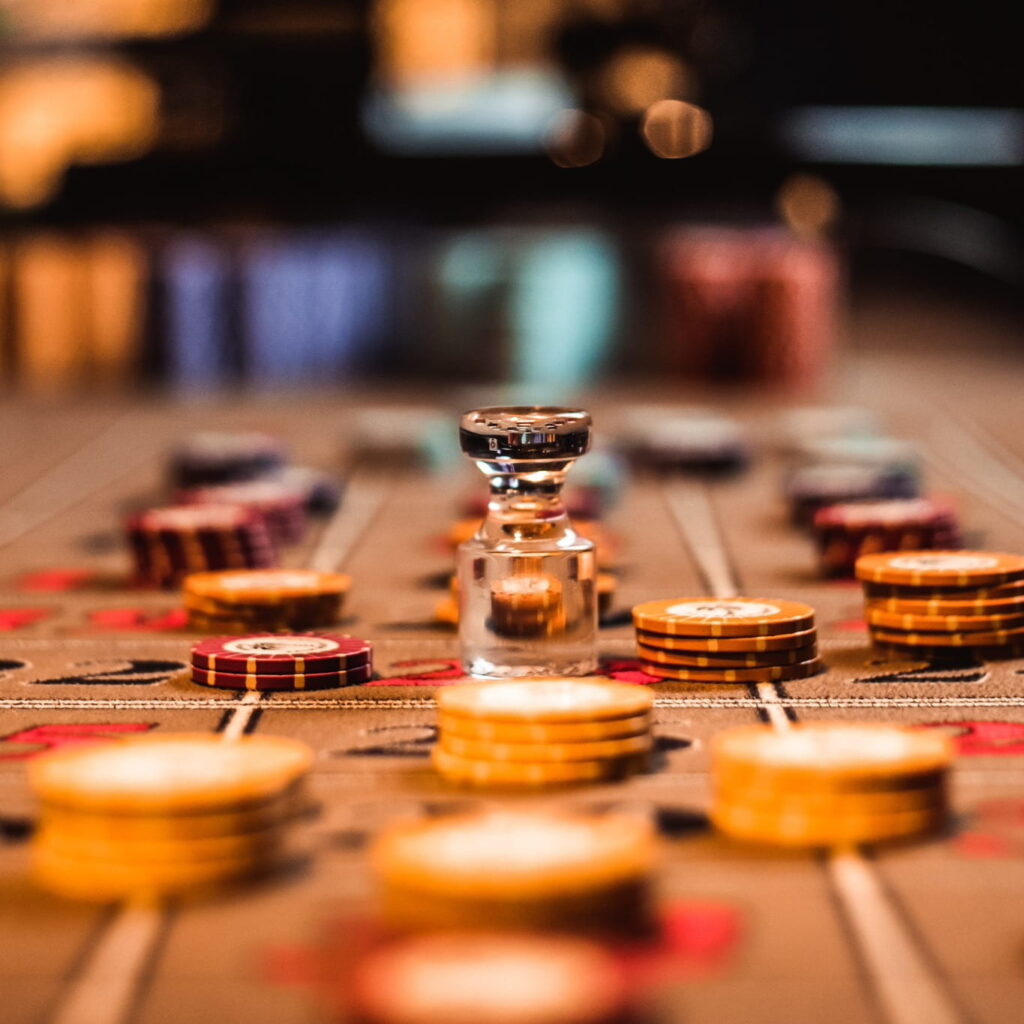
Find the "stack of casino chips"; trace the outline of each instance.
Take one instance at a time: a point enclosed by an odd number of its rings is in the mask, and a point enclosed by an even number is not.
[[[106,902],[143,893],[161,895],[190,893],[268,873],[286,860],[287,825],[297,811],[299,785],[313,763],[313,752],[303,743],[280,737],[250,736],[231,742],[212,734],[173,733],[78,746],[43,755],[29,765],[29,781],[41,804],[40,824],[33,840],[32,867],[36,882],[53,892],[72,898]]]
[[[602,814],[559,814],[510,808],[399,823],[381,833],[370,849],[370,867],[375,876],[384,918],[391,927],[401,932],[479,929],[503,929],[617,934],[642,931],[649,923],[651,878],[658,852],[653,822],[641,815],[621,812]]]
[[[946,778],[952,755],[950,739],[940,732],[878,724],[826,723],[794,726],[781,731],[767,725],[734,728],[718,734],[711,741],[713,796],[710,818],[718,829],[734,839],[790,847],[830,847],[904,839],[939,831],[947,820]]]
[[[333,635],[289,635],[268,634],[207,639],[193,646],[191,653],[191,681],[199,685],[232,690],[269,691],[319,690],[366,683],[372,676],[372,644],[354,637]]]
[[[875,645],[898,653],[937,658],[968,652],[981,657],[1011,657],[1024,652],[1024,556],[984,551],[961,550],[951,551],[936,550],[865,555],[858,559],[854,571],[864,586],[866,619]]]
[[[199,506],[173,506],[149,509],[129,519],[124,528],[135,563],[135,577],[138,584],[167,588],[176,586],[189,573],[233,569],[274,567],[277,560],[276,548],[262,516],[252,510],[232,505],[203,505]]]
[[[451,686],[438,692],[438,742],[432,753],[433,764],[441,775],[454,782],[482,787],[515,788],[566,785],[617,779],[644,769],[652,746],[651,723],[652,696],[646,689],[594,679],[535,678],[503,682]]]
[[[262,517],[275,544],[282,546],[301,542],[307,526],[307,490],[280,480],[266,479],[198,488],[181,492],[177,496],[181,504],[227,504],[243,507]]]
[[[692,683],[743,683],[794,680],[819,674],[825,668],[819,659],[813,608],[800,602],[762,598],[682,598],[642,603],[632,610],[642,671],[665,680]]]
[[[269,435],[258,432],[224,433],[218,432],[201,432],[188,437],[172,454],[169,469],[171,487],[178,489],[190,489],[251,480],[283,468],[287,460],[287,451],[279,440]]]
[[[349,983],[341,1001],[347,1011],[344,1020],[362,1024],[625,1024],[628,1009],[627,985],[623,970],[613,954],[598,944],[580,937],[507,933],[495,931],[464,931],[404,936],[372,950],[348,967]]]
[[[959,525],[955,511],[948,505],[924,498],[830,505],[818,510],[813,519],[813,527],[819,554],[819,562],[823,575],[830,577],[848,577],[853,575],[855,564],[860,555],[891,551],[958,548],[961,542]]]
[[[341,609],[352,580],[348,575],[291,569],[245,570],[190,574],[182,583],[183,603],[188,615],[188,625],[193,630],[226,634],[249,634],[259,632],[292,632],[321,629],[336,624],[341,617]]]

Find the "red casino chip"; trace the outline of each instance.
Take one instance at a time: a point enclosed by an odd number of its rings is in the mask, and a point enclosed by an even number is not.
[[[239,675],[313,675],[347,670],[372,665],[372,646],[369,642],[353,637],[333,635],[287,635],[261,634],[252,636],[209,638],[193,646],[191,657],[192,667],[211,672],[223,672]]]
[[[329,689],[361,684],[369,681],[372,675],[372,666],[368,663],[340,671],[311,674],[236,674],[217,670],[211,671],[201,669],[192,664],[191,679],[196,684],[220,689],[266,691],[296,691]]]

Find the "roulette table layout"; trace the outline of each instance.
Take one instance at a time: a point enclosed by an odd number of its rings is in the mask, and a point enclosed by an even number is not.
[[[1024,1003],[1024,660],[969,647],[946,654],[927,644],[873,647],[858,581],[821,572],[811,537],[789,521],[776,429],[789,412],[785,402],[726,395],[653,393],[624,387],[584,399],[598,435],[639,406],[653,417],[687,402],[713,403],[752,438],[749,466],[717,476],[644,469],[628,477],[600,525],[614,541],[614,592],[599,633],[600,674],[652,693],[651,758],[644,772],[573,786],[497,795],[445,780],[430,761],[438,733],[437,693],[463,679],[457,635],[434,611],[447,597],[454,556],[446,538],[484,482],[462,467],[434,469],[355,451],[351,417],[363,408],[400,409],[395,396],[353,394],[176,405],[164,400],[46,406],[11,400],[0,412],[3,472],[0,476],[0,959],[6,1021],[100,1024],[210,1021],[276,1024],[346,1018],[333,997],[380,913],[366,850],[382,830],[409,819],[439,820],[479,809],[628,811],[652,822],[663,847],[654,882],[656,927],[642,937],[610,935],[605,949],[627,972],[643,1020],[716,1024],[743,1021],[921,1024],[1017,1021]],[[198,429],[263,431],[284,441],[298,461],[342,476],[343,500],[285,551],[285,567],[344,575],[347,591],[333,631],[373,644],[372,673],[363,658],[344,687],[250,689],[244,667],[228,666],[226,687],[190,676],[190,649],[201,639],[176,590],[129,586],[123,522],[166,496],[167,457],[183,435]],[[30,846],[40,815],[28,772],[45,752],[84,750],[98,740],[172,733],[301,740],[315,754],[294,831],[295,856],[269,877],[199,899],[69,899],[37,886],[29,876]],[[730,840],[711,826],[710,743],[725,727],[767,725],[778,731],[826,722],[895,724],[941,731],[954,745],[950,819],[936,833],[908,843],[799,850]],[[832,398],[876,412],[894,436],[911,440],[921,454],[927,491],[956,506],[966,546],[1005,553],[1024,548],[1024,453],[1014,378],[995,360],[934,361],[878,355],[844,375]],[[681,595],[718,599],[764,595],[813,607],[818,664],[801,673],[745,671],[745,652],[721,647],[736,681],[700,681],[707,665],[645,619],[647,655],[640,661],[630,608]],[[582,972],[604,970],[588,950],[557,950]],[[485,729],[456,734],[456,749],[473,751],[490,741]],[[876,614],[882,638],[904,621],[881,607]],[[401,963],[370,970],[402,987]],[[794,660],[784,651],[759,663],[785,668]],[[932,605],[922,596],[920,614],[933,631]],[[609,729],[586,742],[620,743]],[[649,674],[666,663],[682,679]],[[459,402],[444,403],[454,431]],[[454,954],[427,947],[420,958]]]

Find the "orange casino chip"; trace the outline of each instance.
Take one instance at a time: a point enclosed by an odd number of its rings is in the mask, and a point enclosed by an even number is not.
[[[666,648],[645,641],[638,642],[637,649],[639,657],[667,665],[715,670],[724,669],[749,669],[797,664],[815,659],[818,653],[817,645],[813,643],[808,646],[779,651],[740,653],[713,653],[709,654]]]
[[[692,637],[674,636],[638,629],[637,640],[646,646],[676,652],[693,652],[701,655],[720,653],[725,654],[771,652],[800,649],[815,646],[818,632],[812,628],[795,633],[755,637]]]
[[[968,596],[930,597],[875,597],[866,594],[866,608],[867,612],[880,611],[893,613],[932,616],[1024,616],[1024,596],[1017,597],[989,598]]]
[[[370,866],[379,881],[407,891],[451,897],[505,902],[591,893],[648,878],[656,863],[657,843],[653,823],[644,816],[622,813],[595,815],[563,815],[522,810],[498,810],[399,823],[382,832],[370,849]]]
[[[1018,646],[1024,644],[1024,628],[1000,630],[951,633],[914,631],[898,631],[890,629],[874,628],[871,633],[873,640],[881,644],[919,648],[962,648]]]
[[[1024,614],[990,615],[917,614],[889,611],[868,607],[864,615],[869,625],[906,632],[930,631],[951,633],[964,632],[989,632],[1024,628]]]
[[[254,569],[216,572],[195,573],[186,577],[183,583],[184,593],[226,605],[240,604],[244,605],[285,603],[295,599],[345,594],[351,586],[351,577],[344,574],[292,569]]]
[[[941,807],[881,814],[832,814],[816,816],[793,811],[762,813],[743,805],[721,802],[715,802],[709,815],[716,828],[733,838],[751,842],[801,848],[878,843],[924,835],[938,831],[946,822],[946,810]]]
[[[626,999],[625,980],[616,959],[599,945],[580,938],[473,931],[440,933],[413,937],[374,950],[355,965],[351,986],[354,1014],[367,1024],[601,1024],[622,1020]]]
[[[1024,556],[983,551],[956,550],[948,551],[889,552],[861,556],[856,562],[855,573],[858,579],[872,583],[919,587],[966,587],[999,584],[1024,578]]]
[[[784,681],[805,678],[822,673],[825,669],[824,663],[819,659],[788,665],[768,666],[750,669],[716,669],[690,668],[674,665],[669,665],[641,658],[641,666],[644,672],[667,680],[694,683],[730,683]]]
[[[484,759],[459,756],[445,749],[443,745],[434,747],[431,753],[431,760],[437,772],[450,781],[472,785],[497,788],[542,787],[578,784],[616,779],[644,768],[647,762],[642,755],[599,760],[524,761]],[[645,742],[645,750],[649,748],[649,742]]]
[[[33,848],[31,858],[31,876],[42,888],[68,898],[96,902],[106,902],[127,898],[137,893],[170,894],[221,886],[267,873],[280,865],[280,856],[276,851],[267,856],[243,856],[210,860],[144,864],[111,860],[85,861],[79,856],[70,858],[37,843]]]
[[[43,801],[65,807],[119,813],[178,813],[241,807],[268,800],[284,791],[310,771],[314,757],[313,751],[303,743],[283,737],[247,736],[228,744],[216,735],[179,733],[140,737],[58,751],[40,756],[29,764],[29,781],[36,795]]]
[[[491,683],[474,683],[447,687],[437,694],[437,705],[440,713],[455,716],[495,722],[556,723],[626,718],[649,713],[653,706],[653,697],[649,691],[641,687],[609,682],[596,677],[550,677]]]
[[[814,623],[814,608],[800,602],[770,599],[750,598],[717,599],[711,598],[680,598],[671,600],[646,602],[633,608],[633,619],[636,629],[673,636],[712,637],[756,637],[794,633],[810,629]]]
[[[769,726],[741,726],[718,733],[711,741],[712,775],[717,785],[723,778],[742,779],[747,785],[770,785],[780,787],[811,785],[826,789],[909,785],[909,780],[940,776],[952,762],[952,746],[948,737],[935,730],[915,730],[881,724],[841,723],[798,724],[781,732]]]
[[[645,714],[622,718],[605,719],[588,722],[549,723],[535,722],[492,722],[442,713],[438,715],[438,729],[442,734],[473,740],[502,743],[553,744],[606,740],[645,734],[651,729],[651,715]]]
[[[442,733],[440,743],[441,749],[457,758],[468,760],[544,764],[551,763],[620,760],[625,757],[634,757],[649,752],[653,743],[649,733],[634,736],[600,740],[554,743],[502,742],[473,739]]]

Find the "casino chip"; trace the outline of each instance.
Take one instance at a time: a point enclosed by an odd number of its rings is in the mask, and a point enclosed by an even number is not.
[[[442,713],[438,715],[438,730],[441,735],[499,743],[545,744],[561,744],[579,741],[594,741],[646,735],[652,726],[650,713],[620,718],[604,719],[586,722],[524,722],[490,721]]]
[[[823,463],[796,467],[786,478],[784,486],[786,497],[790,504],[792,521],[798,526],[807,527],[811,525],[817,512],[825,506],[847,503],[917,498],[921,484],[917,474],[909,472],[904,468],[837,463]]]
[[[823,662],[816,658],[808,661],[786,665],[769,666],[754,668],[726,668],[712,669],[685,667],[648,660],[641,651],[641,666],[644,672],[668,680],[696,683],[723,683],[785,681],[805,678],[822,673],[825,669]]]
[[[364,1024],[613,1024],[623,1021],[627,1000],[625,980],[618,962],[599,945],[580,938],[471,931],[414,936],[373,950],[354,965],[349,989],[352,1014]]]
[[[902,646],[914,648],[939,648],[974,647],[997,648],[1005,646],[1019,647],[1024,644],[1024,626],[1012,629],[998,629],[990,631],[945,632],[901,631],[892,629],[872,628],[872,637],[880,644],[897,647]]]
[[[271,737],[245,737],[229,744],[217,735],[167,733],[55,751],[31,761],[28,780],[41,805],[41,818],[32,844],[32,870],[35,881],[52,892],[79,900],[112,901],[140,893],[191,893],[271,872],[286,859],[286,828],[297,810],[296,787],[312,767],[313,750],[294,740]]]
[[[639,656],[645,660],[671,666],[718,670],[723,669],[751,669],[775,666],[787,666],[814,660],[818,653],[817,645],[813,642],[803,647],[758,653],[720,653],[716,652],[706,653],[665,648],[646,638],[650,634],[638,634],[637,649]]]
[[[378,836],[370,849],[370,864],[378,884],[385,919],[395,929],[420,931],[457,927],[606,931],[618,934],[644,927],[649,919],[650,882],[657,855],[657,841],[652,824],[646,817],[623,813],[565,815],[504,809],[396,824]]]
[[[432,752],[433,767],[448,780],[469,785],[506,788],[554,786],[620,778],[644,769],[651,747],[651,695],[642,688],[588,679],[552,678],[446,687],[437,695],[439,742]]]
[[[166,588],[175,586],[189,573],[217,570],[273,567],[277,560],[276,549],[262,516],[248,509],[231,505],[205,505],[201,506],[172,506],[147,510],[129,519],[125,527],[127,539],[135,561],[136,579],[139,584]]]
[[[269,435],[257,432],[229,433],[204,432],[192,435],[179,445],[170,460],[169,473],[172,486],[177,489],[187,489],[253,479],[282,468],[287,460],[287,452],[281,441]]]
[[[957,548],[960,543],[960,530],[956,515],[951,507],[928,499],[918,499],[831,505],[819,509],[812,520],[822,574],[829,577],[853,576],[856,559],[864,554],[890,551]]]
[[[938,732],[872,724],[820,724],[795,726],[781,732],[769,726],[740,727],[718,734],[711,742],[713,797],[711,818],[716,827],[733,838],[782,846],[823,847],[909,838],[939,830],[947,819],[945,780],[953,755],[949,739]]]
[[[1005,615],[994,614],[960,615],[951,613],[927,615],[875,609],[868,607],[865,615],[868,625],[905,632],[926,632],[930,631],[953,632],[974,632],[1015,630],[1024,627],[1024,613]]]
[[[753,637],[795,633],[810,629],[814,622],[814,609],[799,602],[770,599],[735,598],[729,599],[697,598],[680,598],[664,601],[654,601],[637,605],[633,610],[633,619],[636,629],[671,636],[713,637]]]
[[[290,632],[328,628],[340,619],[343,602],[351,583],[350,577],[342,574],[280,569],[276,570],[247,570],[187,575],[182,584],[183,600],[191,628],[223,633]]]
[[[1024,646],[1024,556],[982,551],[913,551],[862,556],[856,563],[856,575],[864,582],[866,619],[875,645],[888,649],[910,651],[935,657],[947,656],[964,647],[985,658],[1012,657]]]
[[[305,534],[307,523],[306,508],[307,498],[306,491],[281,480],[263,479],[181,491],[177,497],[181,504],[208,505],[233,505],[243,507],[262,517],[275,544],[285,546],[300,542]]]
[[[443,714],[491,722],[546,723],[588,722],[623,718],[650,713],[654,703],[650,692],[640,687],[609,682],[596,677],[586,678],[553,677],[528,679],[512,682],[475,683],[446,687],[437,694],[438,711]]]
[[[258,635],[225,638],[211,638],[194,645],[191,655],[191,677],[196,684],[230,689],[271,690],[319,689],[364,683],[372,677],[372,644],[353,637],[325,635]]]
[[[514,742],[466,738],[442,731],[439,748],[455,757],[468,760],[506,762],[515,764],[620,761],[624,758],[647,754],[652,746],[652,738],[646,728],[640,735],[597,740],[575,740],[558,743],[549,740],[536,743],[518,741]]]
[[[866,555],[857,560],[856,578],[872,583],[917,587],[980,587],[1024,580],[1024,556],[982,551],[957,550],[953,551],[915,551]]]
[[[316,690],[363,684],[372,678],[372,665],[367,664],[342,671],[311,674],[236,674],[219,671],[207,671],[192,665],[190,680],[196,684],[215,688],[259,691],[290,690]]]
[[[791,651],[816,646],[817,632],[814,627],[794,633],[765,636],[716,638],[670,635],[637,629],[637,641],[643,645],[669,651],[691,653],[699,655],[718,654],[740,654]]]

